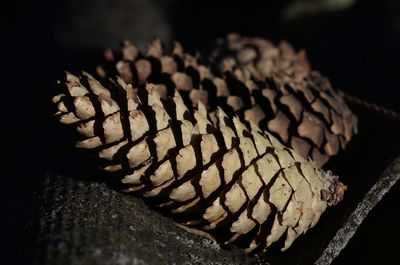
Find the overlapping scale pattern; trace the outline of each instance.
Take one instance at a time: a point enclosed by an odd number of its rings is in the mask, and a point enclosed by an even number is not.
[[[269,130],[281,140],[288,144],[304,157],[311,156],[314,160],[317,166],[321,166],[327,162],[330,156],[336,155],[340,150],[345,149],[346,145],[357,132],[358,120],[346,104],[340,93],[333,88],[329,80],[311,67],[304,50],[296,52],[288,42],[284,41],[280,42],[278,46],[267,40],[259,37],[247,37],[232,33],[217,41],[217,46],[212,53],[211,60],[223,72],[233,72],[245,80],[250,79],[258,85],[257,90],[253,91],[254,104],[246,113],[246,119],[255,119],[252,117],[259,117],[259,126]]]
[[[103,80],[118,75],[128,84],[141,84],[152,81],[163,98],[174,93],[175,88],[179,90],[184,101],[189,110],[197,109],[199,101],[203,102],[210,113],[211,118],[215,123],[217,107],[221,107],[230,118],[236,115],[243,121],[252,121],[263,130],[267,130],[281,141],[295,150],[305,158],[312,157],[317,167],[321,167],[328,161],[329,157],[335,155],[345,147],[357,130],[357,120],[345,103],[343,99],[332,87],[329,81],[316,71],[312,71],[303,50],[296,54],[288,43],[283,42],[277,47],[268,41],[260,38],[246,38],[232,33],[225,40],[220,42],[209,61],[198,54],[194,56],[184,52],[180,44],[176,42],[171,53],[166,53],[160,40],[156,39],[149,46],[146,55],[141,54],[131,42],[124,42],[120,52],[107,50],[105,54],[106,62],[97,68],[97,73]]]
[[[332,173],[316,168],[312,162],[304,159],[291,149],[285,147],[272,135],[259,129],[252,121],[249,126],[243,123],[236,117],[230,118],[219,107],[213,122],[204,104],[199,102],[197,111],[191,114],[177,90],[171,98],[162,98],[155,85],[149,84],[136,88],[120,79],[116,82],[111,81],[107,88],[85,72],[79,78],[67,72],[65,83],[66,92],[52,98],[58,109],[57,116],[61,122],[75,127],[84,138],[77,143],[77,147],[91,149],[98,153],[105,170],[118,177],[125,186],[125,190],[148,198],[153,204],[172,217],[185,229],[193,233],[212,238],[223,244],[235,244],[249,251],[263,250],[285,236],[283,250],[287,249],[297,237],[315,225],[326,208],[339,202],[342,198],[345,187]]]

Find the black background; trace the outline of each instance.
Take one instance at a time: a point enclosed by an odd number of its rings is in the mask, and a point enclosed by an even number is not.
[[[277,42],[282,39],[288,39],[297,49],[305,48],[313,67],[329,77],[334,85],[351,94],[400,112],[400,66],[400,5],[397,1],[361,0],[348,9],[335,12],[323,12],[290,21],[282,19],[282,10],[293,1],[204,1],[166,0],[150,1],[158,11],[150,14],[152,9],[140,10],[145,4],[132,5],[136,10],[130,10],[124,7],[129,1],[47,1],[2,1],[0,21],[1,31],[1,84],[1,121],[3,162],[2,171],[0,220],[1,242],[0,264],[31,264],[37,229],[37,198],[45,172],[62,164],[60,160],[67,159],[61,154],[69,144],[63,142],[62,135],[54,135],[58,130],[53,130],[51,96],[56,93],[55,82],[64,70],[93,69],[93,63],[100,55],[100,51],[110,45],[117,46],[122,39],[129,38],[142,40],[154,36],[153,32],[162,32],[169,40],[176,39],[191,51],[198,49],[204,52],[209,51],[214,39],[232,31],[265,37]],[[346,264],[351,261],[363,264],[400,264],[400,254],[398,250],[400,183],[396,185],[371,213],[335,264]],[[133,18],[138,16],[152,17],[147,24]],[[139,28],[138,35],[134,35],[128,28]],[[116,17],[124,18],[116,21]]]

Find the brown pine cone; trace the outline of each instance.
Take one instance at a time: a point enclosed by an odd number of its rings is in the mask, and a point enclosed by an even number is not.
[[[314,167],[313,163],[304,159],[282,144],[268,132],[262,132],[253,122],[249,128],[237,118],[230,119],[219,107],[214,126],[205,107],[201,102],[193,115],[188,110],[178,92],[171,98],[162,99],[154,85],[148,84],[137,89],[118,78],[118,84],[110,80],[109,87],[104,87],[90,75],[85,73],[80,78],[68,73],[63,84],[67,91],[53,98],[53,102],[57,104],[59,121],[74,126],[84,138],[76,144],[81,148],[93,149],[107,164],[104,169],[120,177],[128,192],[133,192],[148,198],[158,207],[175,218],[189,232],[215,239],[222,244],[235,244],[249,251],[264,250],[286,234],[286,238],[282,250],[286,250],[298,236],[315,226],[327,206],[334,205],[342,199],[345,187],[334,175]]]
[[[199,100],[206,104],[211,116],[215,121],[215,111],[218,105],[231,117],[238,115],[242,121],[252,121],[264,130],[268,130],[285,143],[292,147],[305,158],[312,157],[317,167],[321,167],[328,159],[346,145],[356,131],[357,120],[346,105],[341,97],[333,90],[328,81],[316,72],[310,72],[307,61],[304,56],[297,56],[288,44],[280,45],[282,53],[267,41],[259,39],[253,41],[258,45],[256,51],[261,54],[258,50],[267,50],[271,47],[278,51],[264,53],[273,55],[273,70],[265,77],[254,66],[255,59],[247,54],[252,54],[246,45],[227,45],[226,49],[235,55],[222,57],[219,63],[210,64],[199,55],[193,56],[185,53],[179,43],[175,43],[175,47],[170,55],[164,52],[159,39],[150,44],[146,56],[140,55],[137,49],[129,42],[124,42],[122,49],[122,60],[117,59],[116,53],[109,50],[105,53],[109,63],[99,66],[97,71],[101,78],[105,78],[119,74],[127,83],[140,84],[147,82],[155,83],[157,89],[162,96],[172,95],[175,87],[180,90],[185,103],[191,110],[196,108]],[[212,60],[219,61],[215,52]],[[222,52],[224,46],[220,46],[218,51]],[[238,49],[231,52],[228,47]],[[220,64],[220,69],[213,67]]]
[[[218,66],[222,72],[236,72],[240,78],[253,80],[262,90],[252,94],[256,104],[244,116],[248,120],[258,116],[260,128],[267,129],[273,132],[283,141],[287,143],[304,157],[311,156],[318,167],[326,163],[330,156],[336,155],[341,149],[345,149],[346,145],[357,132],[357,118],[350,110],[341,95],[333,89],[330,82],[318,72],[311,69],[304,49],[297,53],[289,43],[282,41],[278,46],[274,46],[270,41],[256,37],[244,37],[235,33],[231,33],[224,39],[217,40],[217,48],[212,52],[211,61]]]
[[[218,65],[221,71],[231,71],[238,66],[244,70],[248,78],[252,77],[258,80],[262,80],[274,73],[283,71],[287,74],[292,75],[295,73],[300,79],[311,72],[311,67],[307,59],[306,53],[303,49],[296,53],[292,46],[287,41],[282,41],[276,46],[271,42],[265,39],[258,37],[245,37],[235,33],[230,33],[223,39],[217,39],[217,46],[212,52],[210,58],[214,63]]]

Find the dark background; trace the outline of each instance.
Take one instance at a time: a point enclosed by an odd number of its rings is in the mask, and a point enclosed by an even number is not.
[[[91,70],[105,47],[117,47],[121,40],[130,39],[143,49],[148,40],[155,36],[161,36],[168,43],[176,38],[190,51],[200,50],[205,53],[209,52],[215,38],[220,37],[231,31],[262,36],[277,42],[282,39],[288,40],[298,49],[302,48],[306,50],[313,67],[329,77],[334,85],[353,95],[400,112],[400,66],[400,2],[395,0],[370,0],[346,1],[354,4],[338,9],[325,3],[335,1],[220,1],[150,0],[85,1],[71,0],[47,1],[2,1],[0,21],[1,95],[1,119],[3,166],[0,199],[0,233],[1,247],[0,264],[32,264],[38,226],[38,194],[40,193],[43,177],[47,171],[65,165],[64,161],[72,158],[64,155],[68,145],[53,127],[51,97],[56,93],[55,82],[64,70]],[[346,264],[351,261],[363,264],[400,264],[400,254],[398,250],[400,182],[398,183],[370,214],[348,246],[334,264]]]

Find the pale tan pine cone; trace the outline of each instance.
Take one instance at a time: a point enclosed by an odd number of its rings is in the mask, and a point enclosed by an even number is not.
[[[200,102],[196,111],[192,115],[176,90],[173,97],[163,99],[153,84],[137,87],[127,84],[121,79],[110,81],[107,88],[86,72],[78,77],[67,72],[66,79],[60,83],[65,89],[64,93],[52,98],[58,109],[56,114],[60,122],[75,127],[83,139],[77,143],[77,147],[90,149],[97,153],[105,169],[124,183],[126,192],[133,192],[148,198],[158,207],[172,216],[189,232],[212,238],[223,244],[235,244],[249,251],[262,251],[286,234],[283,250],[287,250],[296,238],[315,226],[327,206],[334,205],[342,200],[345,187],[334,174],[316,168],[312,162],[304,159],[292,150],[286,147],[270,134],[261,130],[252,122],[249,127],[237,118],[230,119],[221,109],[217,110],[216,121],[212,121],[204,105]]]

